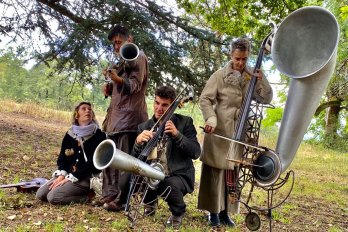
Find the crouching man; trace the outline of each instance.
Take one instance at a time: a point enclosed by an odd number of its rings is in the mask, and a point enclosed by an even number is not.
[[[155,190],[149,190],[145,198],[144,202],[147,207],[145,207],[145,215],[150,215],[155,213],[154,199],[159,195],[166,195],[165,201],[166,201],[172,214],[168,219],[166,224],[170,227],[179,228],[186,210],[186,205],[183,198],[188,193],[192,193],[194,189],[195,171],[192,160],[199,158],[201,151],[200,145],[197,140],[197,134],[192,118],[178,114],[173,114],[170,121],[165,122],[164,132],[161,136],[156,145],[157,157],[158,162],[164,167],[165,179],[159,183]],[[160,86],[155,90],[154,113],[152,118],[138,126],[138,135],[133,150],[133,154],[137,158],[148,141],[153,137],[156,132],[156,127],[153,133],[151,129],[166,111],[169,107],[176,97],[175,91],[172,87],[166,86]],[[163,192],[170,191],[168,196]],[[160,120],[159,125],[162,125]]]

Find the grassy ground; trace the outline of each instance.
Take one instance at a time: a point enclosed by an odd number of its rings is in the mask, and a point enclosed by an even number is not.
[[[273,217],[272,226],[273,231],[328,231],[333,232],[348,231],[348,154],[340,153],[309,145],[303,144],[300,148],[290,168],[295,171],[295,183],[292,193],[285,203],[272,211]],[[9,101],[0,101],[0,184],[16,183],[22,180],[30,180],[36,177],[42,177],[49,178],[52,171],[56,169],[56,160],[62,138],[68,127],[70,119],[70,113],[55,111],[29,104],[20,105]],[[95,208],[88,204],[77,204],[66,206],[54,206],[35,200],[34,194],[16,192],[16,188],[2,188],[0,192],[0,231],[125,231],[130,230],[128,220],[122,212],[117,213],[107,212],[100,208]],[[181,231],[210,231],[205,212],[196,209],[197,194],[200,172],[200,162],[196,160],[195,165],[197,170],[196,183],[196,191],[192,194],[185,197],[188,207]],[[138,221],[134,231],[165,231],[164,222],[170,214],[165,203],[162,202],[156,215]],[[221,228],[221,231],[248,231],[244,223],[244,218],[247,211],[245,207],[241,207],[241,214],[232,216],[237,223],[237,227],[233,229]],[[264,191],[256,190],[253,199],[255,203],[265,204],[264,200],[266,195]],[[265,216],[261,214],[262,224],[260,231],[269,231],[269,222]],[[281,201],[289,188],[289,183],[276,196],[275,201]],[[273,144],[272,138],[267,138],[262,141],[262,145]]]

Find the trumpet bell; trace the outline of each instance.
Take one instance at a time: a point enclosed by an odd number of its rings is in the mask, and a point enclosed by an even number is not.
[[[164,180],[165,176],[163,172],[157,168],[155,168],[144,162],[116,148],[114,141],[110,139],[106,139],[98,145],[96,149],[94,154],[93,161],[95,167],[100,170],[110,167],[120,170],[129,172],[156,180]]]
[[[107,139],[100,143],[96,149],[94,154],[93,161],[94,165],[97,169],[102,170],[108,167],[112,167],[115,165],[112,165],[114,154],[115,151],[117,151],[115,144],[112,140],[110,141]]]
[[[122,45],[120,49],[120,55],[121,57],[125,62],[128,67],[134,67],[136,64],[136,59],[138,58],[139,54],[139,49],[137,45],[133,43],[126,43]]]

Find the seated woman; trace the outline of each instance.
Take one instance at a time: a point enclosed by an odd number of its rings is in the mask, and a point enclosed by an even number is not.
[[[93,155],[95,150],[99,143],[106,139],[106,135],[100,130],[90,103],[88,102],[80,102],[75,108],[72,121],[72,126],[65,135],[63,139],[60,153],[57,161],[58,169],[53,174],[51,180],[39,188],[36,194],[37,198],[43,201],[47,201],[52,204],[65,204],[85,202],[88,198],[88,194],[92,191],[90,188],[90,179],[92,175],[101,172],[95,168],[93,162]]]

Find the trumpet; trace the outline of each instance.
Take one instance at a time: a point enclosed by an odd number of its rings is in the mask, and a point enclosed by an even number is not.
[[[120,49],[120,56],[124,62],[125,66],[128,67],[135,67],[137,58],[138,58],[139,54],[139,49],[137,45],[129,42],[122,45]]]

